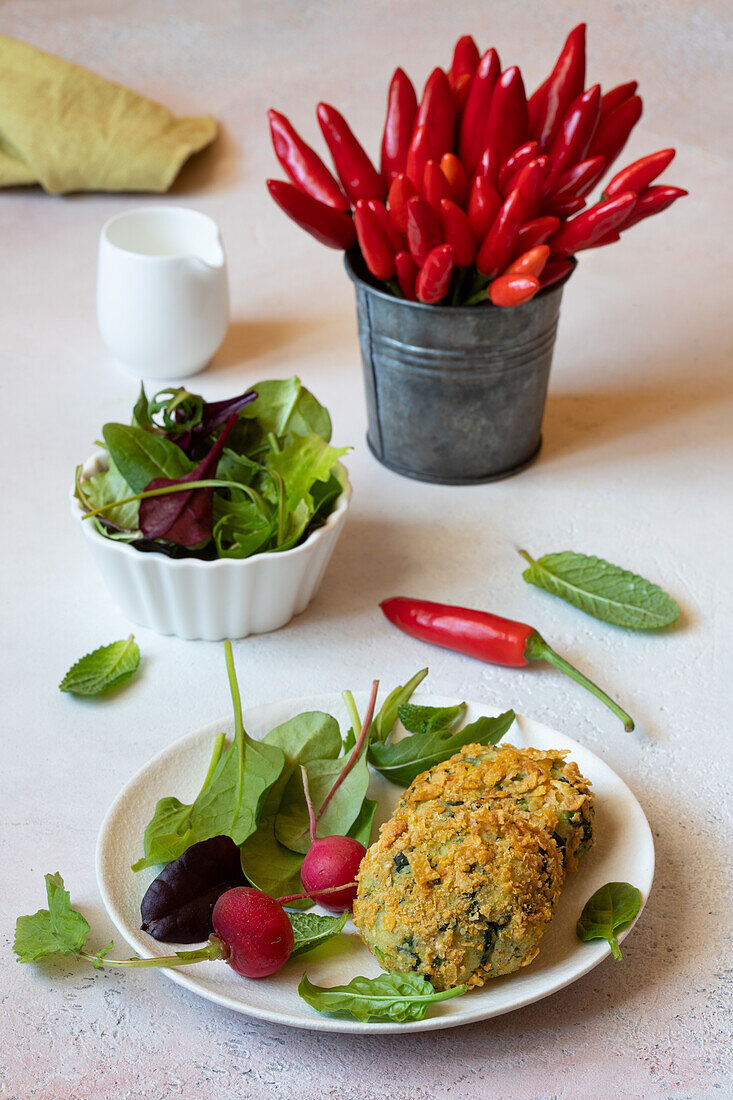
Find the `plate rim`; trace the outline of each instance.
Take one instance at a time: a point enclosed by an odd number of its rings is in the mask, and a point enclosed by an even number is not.
[[[202,988],[195,978],[176,968],[160,968],[161,973],[172,981],[205,1000],[241,1014],[280,1025],[308,1030],[347,1034],[403,1034],[470,1025],[518,1010],[554,994],[583,977],[612,954],[610,945],[605,941],[588,941],[588,961],[570,976],[560,976],[540,993],[530,990],[514,1003],[487,1010],[485,1006],[464,1009],[459,1013],[443,1014],[405,1023],[389,1022],[364,1022],[326,1015],[314,1015],[313,1020],[290,1015],[286,1012],[244,1005],[226,994]],[[146,774],[180,747],[212,736],[221,731],[231,734],[233,727],[231,714],[181,736],[161,749],[135,772],[120,789],[108,808],[99,827],[95,851],[95,874],[101,898],[110,919],[120,934],[128,941],[129,924],[108,885],[103,865],[111,828],[130,791]],[[630,925],[618,935],[621,944],[634,927],[645,907],[652,889],[655,871],[655,851],[652,831],[641,804],[624,780],[599,756],[580,742],[538,720],[525,715],[515,714],[520,730],[525,720],[543,732],[579,747],[610,773],[638,809],[648,850],[649,874],[647,887],[641,890],[642,902],[639,912]],[[339,692],[327,692],[275,701],[278,705],[304,709],[319,709],[319,701],[332,707]],[[414,698],[427,705],[446,705],[451,697],[424,692],[416,692]],[[467,706],[488,714],[501,713],[501,709],[489,703],[466,699]],[[273,707],[271,702],[244,709],[245,727],[258,713]],[[356,702],[366,703],[367,692],[354,692]],[[154,957],[156,952],[137,949],[142,957]]]

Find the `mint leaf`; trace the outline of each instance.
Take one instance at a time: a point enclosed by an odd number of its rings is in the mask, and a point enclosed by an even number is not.
[[[59,873],[45,875],[48,904],[49,909],[42,909],[30,916],[22,916],[17,919],[13,949],[21,962],[28,962],[50,955],[59,954],[66,955],[79,952],[83,949],[90,926],[82,915],[71,908],[69,894]]]
[[[496,744],[509,729],[515,718],[514,712],[510,710],[495,718],[482,717],[458,731],[452,732],[450,728],[441,728],[413,734],[397,742],[387,744],[373,743],[369,750],[369,760],[378,771],[393,784],[406,787],[422,772],[448,759],[467,744]]]
[[[617,937],[618,933],[628,927],[641,909],[641,894],[637,888],[626,882],[610,882],[598,889],[587,902],[576,925],[576,933],[579,939],[585,942],[596,939],[606,939],[610,944],[613,956],[618,961],[622,959]]]
[[[101,647],[77,661],[68,671],[59,685],[59,690],[79,695],[94,695],[106,692],[118,687],[131,678],[140,665],[140,652],[132,634],[128,639],[115,642]]]
[[[467,705],[462,703],[452,707],[433,707],[406,703],[398,706],[398,717],[404,727],[408,732],[419,733],[431,733],[439,730],[443,731],[452,729],[461,718]]]
[[[635,629],[656,629],[670,625],[679,617],[680,609],[676,602],[658,586],[640,576],[599,558],[569,551],[545,555],[535,561],[525,550],[519,550],[520,554],[530,563],[522,575],[525,580],[561,598],[596,618],[620,626]]]
[[[298,988],[298,993],[310,1006],[323,1013],[343,1015],[350,1015],[361,1021],[376,1019],[404,1022],[423,1019],[430,1005],[460,995],[466,991],[465,984],[438,993],[424,976],[412,973],[399,973],[383,974],[371,979],[361,976],[356,977],[346,985],[331,987],[317,986],[310,982],[305,972]]]
[[[349,918],[349,912],[345,911],[341,917],[298,912],[287,912],[292,926],[294,934],[294,946],[291,958],[309,951],[339,934],[343,929]]]

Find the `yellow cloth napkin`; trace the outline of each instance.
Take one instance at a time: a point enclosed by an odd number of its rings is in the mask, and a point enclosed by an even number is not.
[[[0,34],[0,187],[38,183],[50,194],[87,190],[106,191],[167,191],[187,158],[207,145],[216,137],[217,125],[211,117],[177,118],[166,108],[85,69],[6,36]]]

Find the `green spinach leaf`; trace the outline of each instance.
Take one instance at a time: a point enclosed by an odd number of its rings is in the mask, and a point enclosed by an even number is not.
[[[467,990],[465,984],[438,993],[426,978],[421,975],[410,973],[383,974],[371,979],[361,976],[356,977],[345,986],[325,987],[313,985],[305,973],[298,987],[299,995],[312,1007],[322,1013],[350,1015],[361,1021],[376,1019],[404,1022],[423,1019],[430,1005],[461,995]]]
[[[320,837],[331,835],[347,835],[360,813],[368,790],[369,778],[366,752],[362,752],[358,760],[340,785],[317,824],[316,835]],[[303,789],[302,777],[299,771],[292,774],[284,793],[280,809],[275,822],[275,833],[278,840],[293,851],[305,854],[310,846],[308,810]],[[317,814],[345,765],[344,757],[308,761],[305,765],[307,772],[312,801]]]
[[[658,586],[633,573],[599,558],[569,551],[545,555],[535,561],[526,551],[520,550],[521,555],[530,563],[522,575],[527,582],[543,588],[596,618],[619,626],[643,630],[668,626],[679,617],[680,609],[676,602]]]
[[[482,717],[457,732],[451,732],[450,728],[442,728],[422,733],[415,733],[399,741],[388,744],[371,744],[369,751],[369,758],[374,767],[392,783],[406,788],[417,775],[449,758],[467,744],[496,744],[509,729],[516,716],[511,709],[497,717]]]
[[[115,465],[134,493],[143,492],[151,480],[159,478],[176,479],[196,468],[196,463],[190,461],[178,445],[164,437],[137,427],[113,423],[109,423],[103,426],[103,438]]]
[[[115,642],[101,647],[79,659],[68,671],[59,685],[61,691],[87,696],[101,694],[117,688],[130,679],[138,669],[140,662],[140,652],[132,634],[128,639]]]
[[[370,845],[374,819],[378,805],[377,801],[367,798],[365,798],[360,811],[357,817],[350,827],[347,835],[357,840],[367,848]]]
[[[349,912],[345,911],[341,917],[289,911],[288,915],[292,925],[294,934],[294,947],[291,958],[308,952],[341,933],[350,916]]]
[[[617,934],[627,928],[639,913],[641,906],[641,894],[637,888],[626,882],[610,882],[601,887],[593,894],[584,907],[576,926],[576,932],[579,939],[585,942],[596,939],[606,939],[610,945],[613,956],[617,961],[621,960],[621,954],[617,938]]]
[[[13,949],[21,962],[28,962],[50,955],[58,954],[65,955],[80,952],[83,948],[90,928],[85,918],[71,907],[69,894],[59,873],[45,875],[48,909],[42,909],[30,916],[22,916],[17,919]]]
[[[234,713],[235,733],[233,742],[224,750],[224,735],[217,736],[208,772],[201,790],[193,803],[189,807],[170,797],[159,801],[152,819],[145,831],[143,845],[145,855],[132,866],[134,870],[176,859],[193,843],[221,835],[229,836],[239,846],[256,831],[264,799],[282,772],[285,761],[284,754],[277,745],[254,741],[243,728],[241,705],[234,667],[231,645],[227,640],[225,650]]]

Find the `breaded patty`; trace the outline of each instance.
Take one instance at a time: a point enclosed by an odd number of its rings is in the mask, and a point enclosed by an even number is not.
[[[518,749],[508,744],[499,747],[470,744],[446,761],[419,775],[405,792],[401,801],[402,806],[437,799],[451,805],[472,804],[477,800],[485,801],[491,809],[500,810],[518,819],[529,820],[552,835],[562,852],[566,868],[575,870],[578,857],[594,844],[594,799],[588,781],[583,778],[574,762],[564,760],[566,752]]]
[[[365,943],[387,971],[412,971],[425,975],[439,991],[464,982],[472,987],[528,964],[536,956],[540,939],[551,918],[564,876],[562,857],[555,841],[527,817],[521,819],[479,802],[472,806],[452,806],[436,798],[402,804],[381,830],[379,839],[368,851],[360,867],[358,893],[353,908],[353,919]]]

